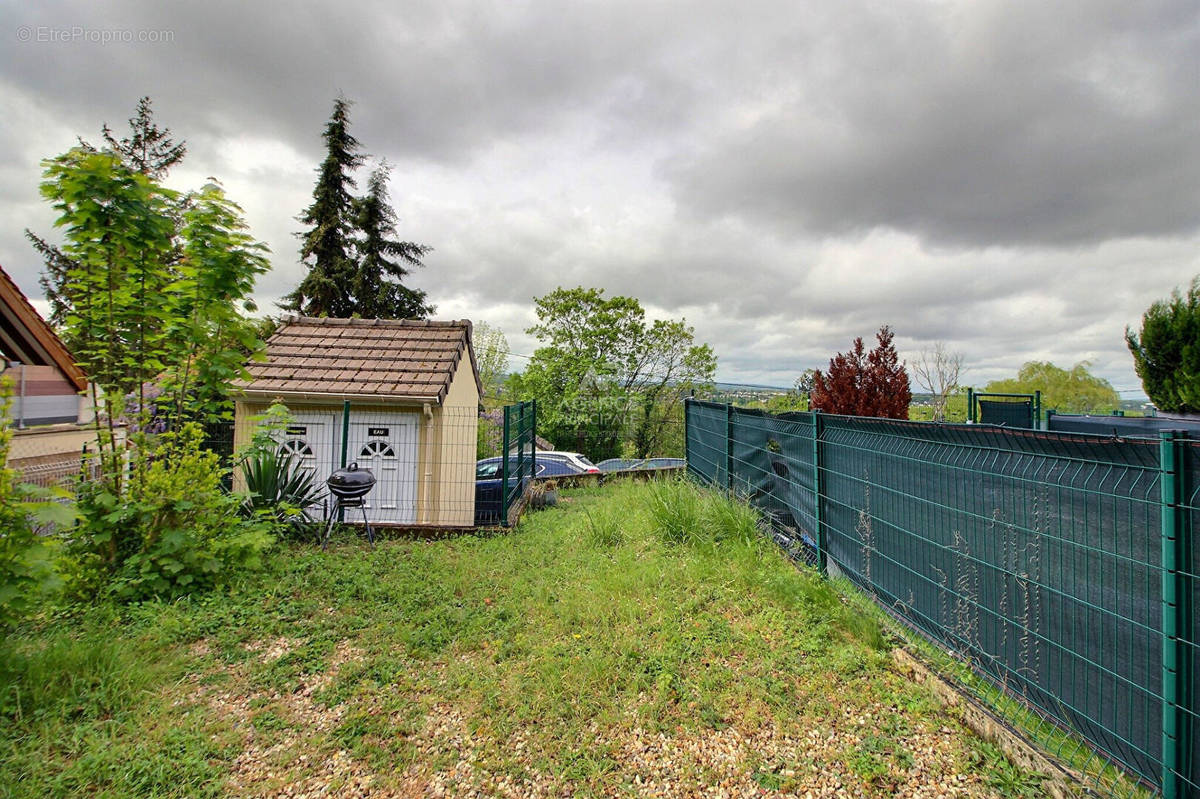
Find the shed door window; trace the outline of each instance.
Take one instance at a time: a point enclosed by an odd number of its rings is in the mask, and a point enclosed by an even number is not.
[[[304,439],[294,438],[286,441],[280,445],[279,452],[285,455],[293,455],[302,458],[310,459],[315,456],[311,447]]]
[[[367,442],[362,448],[358,457],[365,459],[380,457],[386,459],[395,459],[395,453],[392,447],[385,441],[373,440]]]

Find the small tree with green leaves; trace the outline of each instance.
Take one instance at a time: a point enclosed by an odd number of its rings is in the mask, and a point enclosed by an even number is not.
[[[198,422],[227,417],[229,380],[240,375],[245,355],[258,349],[257,325],[243,316],[256,276],[266,271],[265,248],[246,233],[239,209],[215,183],[183,197],[155,181],[165,162],[152,158],[154,145],[105,137],[120,152],[81,146],[46,162],[41,192],[55,207],[65,243],[57,249],[64,271],[54,276],[64,339],[91,380],[99,454],[98,479],[83,481],[78,490],[79,527],[71,537],[78,591],[93,591],[120,584],[122,596],[136,597],[206,586],[228,571],[258,563],[258,554],[272,540],[260,520],[241,520],[237,501],[221,489],[223,471],[216,456],[202,450]],[[157,383],[174,427],[157,440],[147,431],[151,414],[147,385]],[[119,423],[130,422],[131,451],[118,433]]]
[[[155,184],[149,177],[128,168],[114,154],[79,147],[46,162],[41,192],[59,213],[55,225],[63,230],[65,241],[62,251],[72,264],[59,288],[67,312],[62,330],[66,343],[92,382],[93,401],[98,409],[95,424],[103,465],[102,473],[114,494],[120,495],[123,470],[116,426],[125,413],[125,396],[136,395],[143,422],[147,412],[144,386],[166,369],[176,343],[169,334],[173,327],[175,273],[166,263],[174,245],[175,230],[169,207],[178,194]]]
[[[219,184],[211,183],[185,197],[182,232],[183,253],[173,291],[172,326],[167,333],[178,346],[164,379],[166,397],[174,419],[208,423],[230,418],[232,409],[228,396],[229,382],[246,374],[244,364],[247,353],[254,354],[262,347],[258,324],[241,313],[256,310],[250,298],[256,278],[268,270],[267,247],[249,235],[239,206],[227,197]]]
[[[511,382],[511,392],[519,399],[538,399],[539,429],[558,445],[574,447],[595,460],[620,455],[625,447],[633,457],[659,455],[670,430],[680,428],[683,398],[694,388],[710,385],[716,370],[716,358],[710,346],[695,343],[693,329],[683,320],[658,320],[648,324],[639,300],[621,296],[605,297],[603,290],[579,288],[557,290],[535,300],[539,322],[527,331],[546,343],[536,350],[526,370]]]
[[[1126,341],[1133,356],[1137,373],[1149,398],[1162,411],[1178,413],[1200,413],[1200,275],[1191,282],[1186,295],[1175,289],[1169,299],[1155,302],[1143,315],[1141,328],[1138,334],[1126,328]]]
[[[173,141],[169,127],[160,129],[154,120],[151,99],[143,96],[138,102],[134,117],[129,119],[130,135],[118,140],[106,122],[102,127],[101,134],[109,152],[119,158],[124,166],[156,182],[165,178],[172,167],[181,162],[186,154],[186,143]],[[55,245],[26,229],[25,234],[44,261],[44,272],[39,280],[50,306],[50,321],[59,325],[64,323],[71,306],[70,295],[64,293],[64,285],[70,281],[70,272],[78,266],[72,258]],[[80,146],[83,151],[94,153],[100,149],[80,138]]]

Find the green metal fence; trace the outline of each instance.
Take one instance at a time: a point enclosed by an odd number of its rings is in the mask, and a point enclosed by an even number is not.
[[[685,409],[688,470],[694,477],[747,498],[769,517],[775,537],[786,549],[832,576],[846,576],[894,616],[958,656],[984,681],[990,701],[999,697],[1050,724],[1061,740],[1080,738],[1133,777],[1167,797],[1200,795],[1195,717],[1197,628],[1192,608],[1198,600],[1200,559],[1191,546],[1191,531],[1200,519],[1200,443],[1171,432],[1158,439],[1126,439],[980,425],[951,425],[800,413],[776,414],[692,400]]]
[[[502,443],[502,452],[506,455],[501,462],[501,523],[507,526],[515,522],[525,500],[533,477],[536,473],[536,401],[528,401],[504,407]]]

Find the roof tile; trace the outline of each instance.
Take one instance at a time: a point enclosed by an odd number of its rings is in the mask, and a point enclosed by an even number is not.
[[[250,379],[239,384],[243,390],[258,392],[290,392],[423,399],[444,395],[468,345],[470,325],[467,321],[442,321],[335,319],[302,317],[282,326],[269,340],[266,361],[246,364]]]

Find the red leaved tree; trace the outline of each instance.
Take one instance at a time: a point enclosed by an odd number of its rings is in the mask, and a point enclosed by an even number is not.
[[[893,344],[894,335],[888,326],[883,326],[877,334],[878,346],[867,354],[861,337],[855,339],[852,350],[848,353],[840,353],[830,361],[828,372],[815,371],[809,407],[823,412],[849,415],[907,419],[911,393],[908,375]]]

